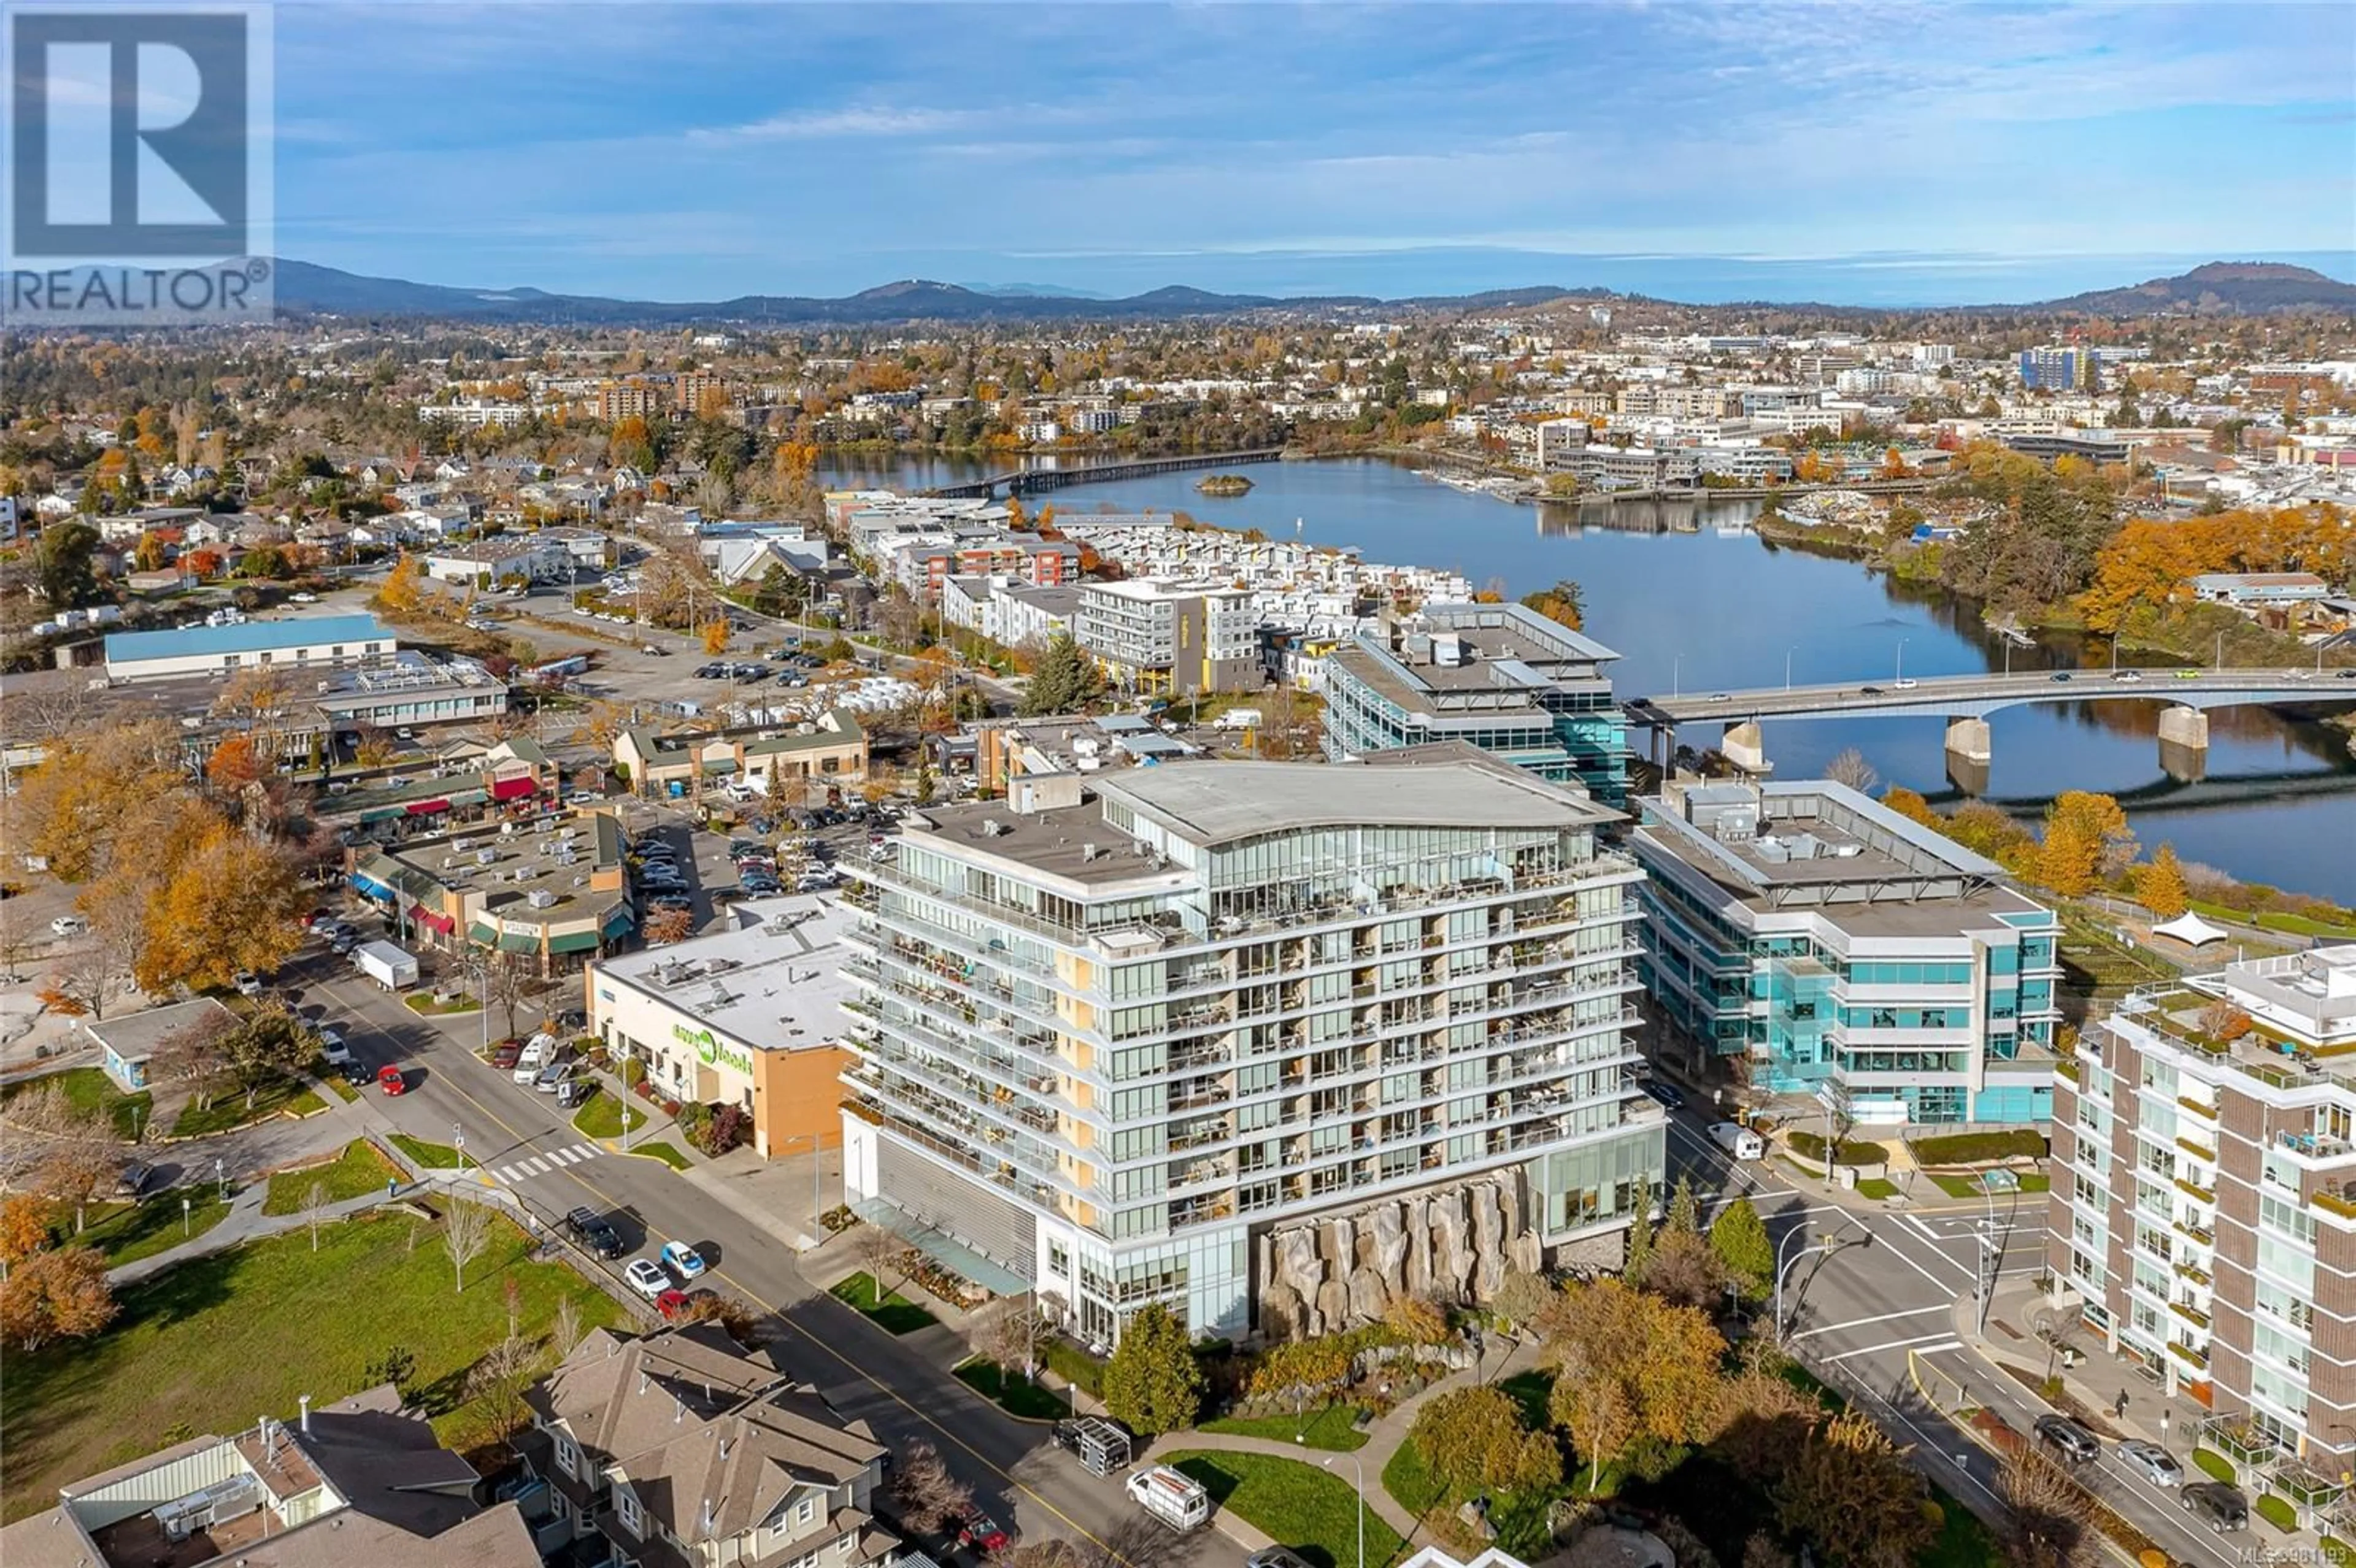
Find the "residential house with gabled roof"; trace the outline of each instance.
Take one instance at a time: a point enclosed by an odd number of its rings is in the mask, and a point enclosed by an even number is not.
[[[862,1568],[894,1560],[902,1542],[872,1514],[887,1453],[864,1422],[844,1422],[811,1387],[795,1383],[766,1357],[745,1352],[715,1324],[702,1322],[634,1339],[602,1329],[589,1334],[527,1398],[533,1426],[514,1443],[534,1481],[517,1497],[527,1519],[547,1520],[540,1539],[548,1547],[556,1522],[569,1523],[574,1541],[593,1552],[602,1544],[616,1562],[651,1568]]]

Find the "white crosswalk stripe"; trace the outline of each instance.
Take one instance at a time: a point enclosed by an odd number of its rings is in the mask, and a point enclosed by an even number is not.
[[[500,1181],[514,1183],[529,1178],[543,1175],[587,1161],[604,1152],[592,1144],[578,1143],[560,1148],[536,1150],[491,1169],[490,1174]]]

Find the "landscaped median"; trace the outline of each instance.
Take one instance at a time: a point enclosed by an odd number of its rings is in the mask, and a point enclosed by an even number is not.
[[[1351,1479],[1321,1467],[1296,1460],[1248,1453],[1179,1450],[1169,1455],[1167,1461],[1205,1488],[1215,1503],[1300,1554],[1314,1568],[1356,1568],[1362,1508]],[[1371,1506],[1363,1510],[1365,1568],[1385,1568],[1405,1549],[1403,1540]]]
[[[646,1113],[637,1106],[628,1104],[621,1096],[606,1092],[601,1085],[572,1119],[575,1130],[593,1139],[610,1139],[621,1137],[626,1131],[634,1132],[644,1126],[648,1120]]]
[[[420,1139],[402,1132],[390,1135],[390,1142],[417,1168],[428,1170],[460,1168],[462,1161],[461,1152],[455,1147]]]
[[[689,1168],[691,1163],[686,1156],[674,1146],[665,1141],[637,1144],[626,1151],[629,1155],[654,1159],[665,1164],[674,1170],[683,1171]]]

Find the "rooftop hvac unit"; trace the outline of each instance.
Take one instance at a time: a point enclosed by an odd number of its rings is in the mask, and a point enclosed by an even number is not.
[[[535,890],[528,895],[528,902],[534,908],[546,909],[553,906],[557,901],[557,896],[553,891],[546,890]]]
[[[1081,852],[1084,862],[1094,862],[1102,852],[1100,846],[1094,842],[1084,842],[1081,846]]]
[[[489,866],[495,863],[498,858],[497,851],[489,848],[483,848],[475,851],[475,863],[478,866]]]
[[[981,831],[985,837],[994,837],[1006,835],[1010,830],[1009,827],[998,818],[984,818],[981,827]]]

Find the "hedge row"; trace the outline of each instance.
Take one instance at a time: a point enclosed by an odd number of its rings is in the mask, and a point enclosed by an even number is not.
[[[1835,1163],[1843,1166],[1863,1166],[1885,1163],[1889,1157],[1889,1150],[1881,1144],[1859,1140],[1843,1140],[1839,1146]],[[1822,1162],[1825,1156],[1825,1141],[1820,1135],[1795,1129],[1785,1136],[1794,1152],[1808,1159]]]
[[[1980,1132],[1917,1138],[1910,1146],[1917,1162],[1927,1166],[1972,1164],[2019,1157],[2043,1158],[2047,1153],[2047,1137],[2032,1129],[2019,1129],[1998,1132]]]

